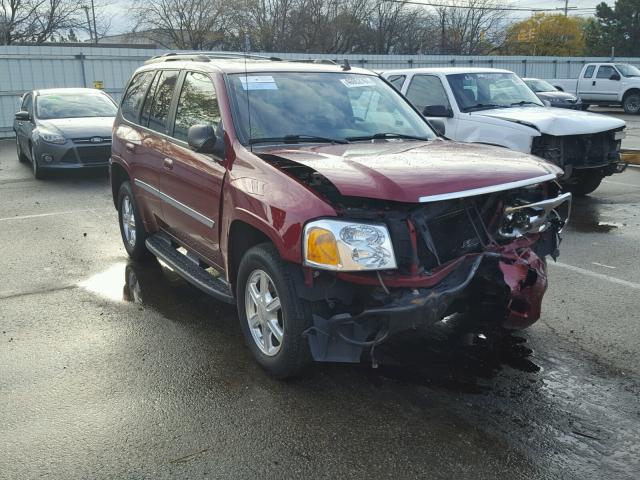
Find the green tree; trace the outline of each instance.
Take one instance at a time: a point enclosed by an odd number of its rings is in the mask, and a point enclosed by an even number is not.
[[[594,54],[609,55],[611,47],[615,47],[615,56],[640,56],[640,0],[617,0],[612,8],[604,2],[596,6],[596,16],[598,27],[591,27],[586,33],[589,52]]]

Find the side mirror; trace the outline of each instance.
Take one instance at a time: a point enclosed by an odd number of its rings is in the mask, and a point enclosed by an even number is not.
[[[619,74],[617,73],[613,73],[610,77],[609,79],[612,80],[617,81],[621,80],[621,78]]]
[[[443,105],[429,105],[424,108],[423,112],[423,116],[428,117],[435,117],[452,118],[453,114],[451,110],[447,107]]]
[[[446,126],[443,120],[441,119],[431,119],[430,118],[429,123],[432,128],[436,133],[439,136],[445,136],[446,130]]]
[[[214,129],[211,125],[204,125],[194,125],[189,128],[187,135],[187,143],[191,149],[199,153],[209,154],[214,153],[214,148],[217,140]]]
[[[15,119],[19,121],[28,121],[30,120],[30,116],[29,112],[22,110],[15,113]]]

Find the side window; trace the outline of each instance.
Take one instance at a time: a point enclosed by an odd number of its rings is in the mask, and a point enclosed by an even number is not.
[[[154,77],[143,104],[142,108],[142,112],[140,118],[140,124],[145,127],[148,126],[150,114],[151,106],[154,96],[156,90],[161,76],[162,71],[157,71],[155,77]]]
[[[615,73],[616,73],[615,69],[611,66],[601,65],[603,66],[600,66],[597,73],[596,78],[601,79],[608,79]]]
[[[181,93],[178,102],[173,137],[186,142],[188,130],[191,126],[201,124],[212,125],[215,129],[220,121],[220,112],[214,87],[211,80],[207,75],[196,72],[188,72],[185,77]]]
[[[146,91],[153,76],[153,72],[142,72],[134,77],[122,101],[121,108],[122,116],[129,121],[136,123],[139,121],[140,112]]]
[[[450,109],[450,104],[445,90],[439,78],[432,75],[415,75],[412,79],[406,94],[408,99],[422,112],[426,106],[442,105]]]
[[[595,65],[591,65],[587,67],[583,76],[583,78],[592,78],[595,69]]]
[[[167,121],[174,90],[179,76],[179,72],[174,70],[167,70],[161,72],[156,90],[155,90],[149,116],[148,128],[161,133],[167,133]]]
[[[393,75],[387,78],[387,80],[393,85],[396,90],[401,91],[403,85],[406,78],[406,75]]]
[[[22,101],[21,108],[21,110],[29,112],[29,114],[33,116],[33,98],[31,93],[25,95]]]

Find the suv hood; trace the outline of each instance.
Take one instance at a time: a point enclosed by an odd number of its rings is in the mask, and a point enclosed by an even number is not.
[[[64,136],[71,139],[98,136],[105,138],[111,138],[111,132],[115,117],[89,117],[87,118],[67,118],[61,119],[39,120],[38,123],[42,126],[50,130],[57,130]]]
[[[304,165],[318,172],[331,182],[343,196],[363,197],[410,203],[435,201],[475,195],[508,189],[555,179],[562,171],[557,167],[536,157],[499,147],[463,144],[438,139],[431,142],[400,142],[382,141],[341,145],[327,145],[308,147],[262,149],[256,154],[267,161],[274,157]]]
[[[625,126],[625,121],[603,115],[593,113],[571,110],[540,107],[512,107],[490,110],[486,110],[470,113],[474,117],[492,117],[526,125],[531,125],[542,133],[557,136],[591,134],[617,129]]]

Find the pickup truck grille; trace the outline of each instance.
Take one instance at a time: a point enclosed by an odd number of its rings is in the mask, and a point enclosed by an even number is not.
[[[620,141],[615,139],[615,130],[592,134],[565,136],[554,136],[544,134],[533,139],[532,153],[554,163],[563,168],[570,165],[576,168],[588,168],[605,166],[613,162],[617,162],[619,158]]]

